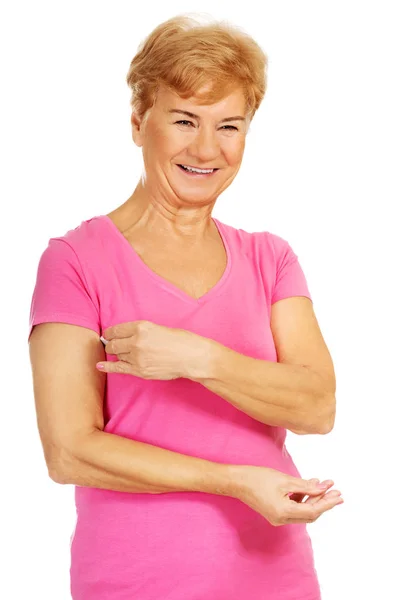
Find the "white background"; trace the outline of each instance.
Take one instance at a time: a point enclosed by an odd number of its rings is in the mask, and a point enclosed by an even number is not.
[[[346,501],[309,526],[323,600],[395,598],[398,593],[398,451],[396,442],[399,395],[399,284],[398,208],[400,199],[399,188],[399,27],[395,2],[323,1],[171,1],[160,4],[150,0],[140,3],[123,1],[5,2],[1,11],[1,186],[2,330],[1,339],[2,391],[1,480],[3,568],[0,595],[10,600],[25,598],[69,599],[69,544],[75,517],[72,486],[57,485],[48,477],[37,430],[27,341],[29,310],[38,261],[50,237],[59,236],[92,216],[109,212],[130,197],[141,173],[141,153],[131,140],[129,94],[125,79],[130,62],[143,38],[162,21],[181,12],[199,10],[241,26],[259,42],[269,57],[268,92],[250,128],[243,164],[237,178],[218,201],[213,214],[222,221],[249,231],[268,230],[287,239],[297,254],[308,281],[318,320],[334,361],[337,379],[337,418],[334,430],[327,436],[297,436],[289,432],[287,446],[304,478],[332,478]]]

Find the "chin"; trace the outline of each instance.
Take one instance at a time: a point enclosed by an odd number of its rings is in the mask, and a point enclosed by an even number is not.
[[[179,190],[174,190],[177,197],[185,202],[199,203],[209,204],[214,195],[207,195],[203,192],[202,194],[200,190],[196,193],[192,193]]]

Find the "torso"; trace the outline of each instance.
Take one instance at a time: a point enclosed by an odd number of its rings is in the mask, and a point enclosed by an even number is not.
[[[107,215],[121,232],[144,263],[154,272],[180,289],[193,298],[198,299],[214,287],[222,277],[226,269],[227,257],[223,242],[214,224],[214,233],[211,239],[204,243],[200,248],[192,249],[186,246],[174,247],[164,238],[150,239],[148,233],[142,230],[136,230],[130,233],[124,231],[124,227],[114,211]]]

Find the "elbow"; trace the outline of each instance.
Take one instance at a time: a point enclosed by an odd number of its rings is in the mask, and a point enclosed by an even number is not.
[[[308,433],[313,434],[326,435],[332,431],[335,423],[336,409],[336,402],[335,395],[330,395],[328,399],[326,396],[319,399],[318,403],[313,402],[313,409],[308,411],[308,415],[312,415],[312,418],[308,417],[306,426]]]
[[[48,473],[50,478],[56,483],[61,484],[84,485],[85,477],[84,475],[87,462],[85,449],[87,448],[87,441],[91,439],[92,434],[103,430],[95,428],[82,434],[76,435],[67,440],[58,444],[57,449],[53,451],[51,459],[47,461]]]
[[[52,470],[48,469],[48,474],[51,480],[55,483],[64,485],[70,483],[65,476],[61,471],[62,470]]]
[[[334,424],[335,423],[331,420],[327,421],[325,421],[320,427],[318,433],[321,435],[325,435],[329,433],[333,430]]]
[[[322,435],[326,435],[332,431],[335,423],[336,413],[336,399],[334,394],[328,398],[329,399],[324,398],[322,402],[323,407],[320,412],[321,415],[319,419],[319,429],[318,433]]]
[[[74,481],[71,475],[73,472],[73,467],[76,461],[72,454],[64,448],[58,448],[56,456],[52,456],[51,460],[47,461],[48,474],[51,480],[56,483],[64,485],[73,483]]]

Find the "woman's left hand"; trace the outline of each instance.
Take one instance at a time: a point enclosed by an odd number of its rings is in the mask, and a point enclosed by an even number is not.
[[[182,329],[171,328],[148,321],[138,321],[121,323],[110,327],[103,331],[103,337],[108,341],[105,347],[105,352],[110,355],[116,355],[119,361],[98,362],[95,367],[104,366],[102,371],[108,373],[112,372],[132,375],[146,379],[168,380],[183,377],[189,378],[200,373],[209,359],[208,345],[211,341],[196,334]]]

